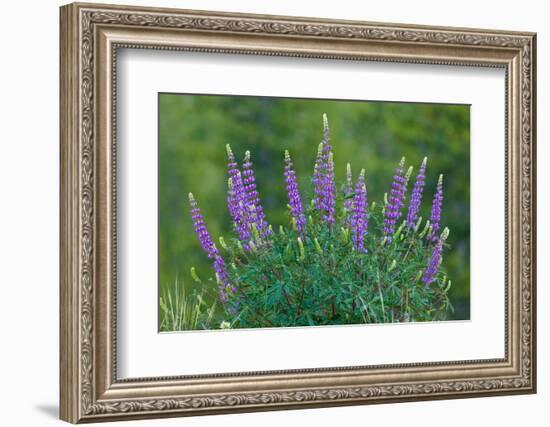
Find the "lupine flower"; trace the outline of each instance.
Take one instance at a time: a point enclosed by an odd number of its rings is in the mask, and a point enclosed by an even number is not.
[[[432,203],[430,222],[431,224],[431,232],[428,234],[427,239],[433,242],[437,242],[437,234],[439,230],[440,226],[441,212],[442,208],[443,196],[443,177],[442,173],[439,177],[434,196]]]
[[[323,149],[322,153],[323,169],[322,200],[321,207],[325,213],[324,218],[330,226],[334,221],[335,186],[334,179],[334,165],[332,149],[330,142],[330,128],[329,128],[327,115],[323,113]]]
[[[335,190],[334,175],[334,166],[332,150],[330,143],[330,131],[326,114],[323,114],[323,139],[318,149],[314,170],[313,182],[314,184],[314,205],[322,214],[323,219],[332,227],[334,220]]]
[[[316,159],[314,166],[313,180],[314,192],[313,202],[314,206],[317,210],[321,210],[321,206],[323,199],[323,168],[324,170],[323,161],[323,150],[324,144],[322,141],[318,146],[317,154]]]
[[[440,239],[433,248],[432,254],[427,267],[423,274],[422,279],[423,283],[429,284],[433,281],[438,270],[441,258],[442,252],[442,243]]]
[[[342,220],[343,226],[350,226],[350,218],[352,214],[353,202],[353,197],[354,189],[352,177],[352,172],[350,163],[347,163],[346,168],[346,182],[343,189],[344,203],[344,215]]]
[[[227,198],[227,205],[229,213],[234,223],[235,229],[237,229],[237,223],[239,222],[240,216],[239,207],[233,184],[233,179],[228,177],[227,183],[228,187]]]
[[[426,156],[423,160],[416,178],[411,195],[409,205],[406,222],[408,228],[414,228],[416,224],[418,217],[418,213],[420,209],[423,191],[425,183],[425,174],[426,168],[427,158]]]
[[[189,200],[191,207],[191,213],[193,224],[194,229],[197,236],[200,244],[202,248],[207,254],[209,258],[214,259],[218,255],[218,251],[208,231],[203,218],[202,214],[194,197],[192,193],[189,193]]]
[[[193,226],[198,238],[200,244],[202,248],[207,254],[209,259],[213,259],[213,265],[219,287],[219,293],[220,301],[223,303],[227,302],[228,292],[232,293],[236,292],[236,288],[228,283],[228,274],[225,267],[225,263],[211,237],[204,222],[202,214],[192,193],[189,193],[189,200],[191,207],[191,214],[193,222]]]
[[[248,243],[250,239],[250,231],[248,227],[247,219],[244,215],[244,205],[242,201],[239,201],[240,197],[235,190],[233,178],[228,178],[228,185],[227,204],[229,212],[233,220],[236,231],[240,241],[243,242],[245,248],[248,249]],[[240,170],[237,173],[237,183],[240,178]]]
[[[437,273],[442,260],[443,245],[445,241],[449,234],[449,229],[445,228],[440,237],[436,238],[437,242],[432,250],[432,254],[427,267],[422,277],[422,281],[427,284],[430,284],[434,279]]]
[[[301,198],[296,180],[296,177],[291,158],[288,150],[285,150],[285,165],[284,174],[291,213],[292,217],[296,224],[297,231],[301,232],[306,224],[306,220],[303,209]]]
[[[244,243],[248,243],[251,236],[250,232],[249,215],[247,207],[247,199],[241,174],[237,164],[233,153],[229,144],[226,145],[228,160],[228,172],[229,176],[228,201],[227,199],[229,212],[232,217],[239,239]]]
[[[258,192],[256,188],[256,183],[251,160],[250,151],[246,151],[243,166],[243,181],[246,198],[246,205],[249,207],[251,224],[255,224],[259,234],[261,237],[265,237],[269,235],[269,229],[260,201]]]
[[[236,293],[237,289],[234,285],[230,285],[228,275],[223,258],[219,255],[216,255],[213,263],[213,267],[215,271],[216,278],[219,288],[219,298],[222,303],[226,303],[228,300],[228,295]]]
[[[385,238],[387,243],[391,243],[397,220],[401,214],[401,210],[404,204],[404,200],[406,189],[406,179],[404,175],[404,166],[405,158],[403,157],[395,171],[391,189],[387,204],[385,208],[384,229]]]
[[[351,226],[353,246],[356,251],[363,252],[367,252],[367,250],[364,246],[364,240],[368,225],[368,220],[366,212],[367,202],[367,193],[364,178],[365,172],[363,168],[358,178],[355,188],[355,193],[353,199],[353,206],[351,218]]]
[[[324,216],[325,221],[331,226],[334,224],[335,198],[334,164],[333,157],[333,153],[330,151],[327,163],[325,179],[324,194],[324,207],[326,212]]]

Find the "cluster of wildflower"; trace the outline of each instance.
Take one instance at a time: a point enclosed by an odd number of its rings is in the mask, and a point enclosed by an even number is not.
[[[228,276],[225,263],[211,237],[204,222],[203,216],[192,193],[189,193],[189,200],[191,207],[191,213],[195,232],[196,232],[200,244],[202,248],[207,254],[209,258],[213,260],[213,266],[219,287],[219,297],[223,304],[228,301],[228,292],[236,293],[236,287],[228,283]]]
[[[318,147],[312,180],[313,188],[312,206],[329,231],[335,230],[338,218],[341,231],[351,234],[352,250],[368,257],[367,239],[370,213],[368,206],[365,173],[363,168],[354,184],[350,163],[347,164],[346,179],[342,192],[343,204],[343,216],[337,218],[335,209],[337,194],[334,176],[334,157],[330,141],[330,134],[327,117],[323,114],[323,138]],[[250,152],[246,151],[241,168],[238,164],[231,147],[227,144],[228,168],[228,183],[227,206],[240,247],[245,252],[258,250],[271,240],[271,228],[267,222],[257,189]],[[398,228],[397,224],[405,206],[408,182],[412,173],[412,166],[405,173],[405,158],[401,158],[395,171],[389,194],[385,198],[385,204],[383,209],[382,246],[392,245],[403,229],[417,232],[422,219],[419,215],[426,178],[427,157],[422,161],[412,189],[406,217]],[[419,276],[424,283],[429,284],[433,281],[440,267],[444,243],[449,233],[447,228],[439,235],[443,197],[443,178],[440,174],[432,204],[431,215],[424,228],[417,236],[425,240],[427,245],[431,245],[431,255],[426,267]],[[319,254],[324,253],[316,237],[308,234],[308,223],[290,152],[284,151],[284,176],[289,208],[294,230],[298,233],[299,259],[304,257],[304,244],[310,238]],[[196,201],[191,193],[189,197],[194,228],[201,246],[213,263],[219,288],[220,300],[225,303],[230,295],[237,292],[236,284],[230,284],[224,260],[211,239]],[[395,259],[390,268],[395,268]]]

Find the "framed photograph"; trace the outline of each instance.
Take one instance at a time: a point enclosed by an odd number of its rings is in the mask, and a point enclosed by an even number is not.
[[[84,422],[527,393],[536,391],[536,231],[535,132],[536,36],[529,33],[87,4],[76,4],[61,7],[61,216],[60,351],[61,419],[74,423]]]

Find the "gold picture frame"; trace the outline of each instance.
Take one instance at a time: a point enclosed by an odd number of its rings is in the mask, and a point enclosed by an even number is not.
[[[60,66],[61,209],[60,230],[60,418],[71,423],[298,408],[529,393],[536,392],[536,147],[535,143],[536,35],[531,33],[346,21],[76,3],[61,7]],[[246,54],[433,64],[503,67],[506,74],[505,184],[506,188],[505,237],[505,355],[504,359],[246,373],[185,377],[118,380],[116,361],[116,199],[115,112],[116,54],[120,47]]]

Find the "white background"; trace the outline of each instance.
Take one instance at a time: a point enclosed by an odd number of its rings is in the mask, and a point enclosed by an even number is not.
[[[0,354],[1,420],[4,425],[43,426],[61,424],[57,419],[58,384],[58,117],[58,11],[59,1],[6,2],[2,10],[4,18],[1,28],[3,56],[0,71],[0,100],[2,111],[0,125],[0,186],[2,205],[0,212],[0,321],[2,335],[2,350]],[[524,425],[538,426],[547,425],[550,380],[547,365],[550,354],[550,339],[545,336],[550,319],[546,305],[550,295],[546,287],[550,270],[545,260],[550,248],[548,241],[542,238],[550,233],[546,219],[550,217],[550,197],[547,190],[550,172],[542,166],[550,162],[550,150],[543,142],[549,138],[547,121],[539,120],[538,132],[539,246],[538,292],[539,310],[538,332],[539,368],[539,391],[537,395],[500,397],[340,408],[258,413],[169,420],[129,422],[125,426],[168,425],[206,426],[225,425],[253,426],[260,425],[327,425],[343,424],[395,425],[406,422],[410,426]],[[133,0],[134,4],[293,15],[312,15],[320,17],[538,31],[538,63],[538,117],[548,117],[550,113],[547,78],[550,73],[550,31],[543,2],[525,0],[521,2],[496,1],[484,2],[464,0],[450,5],[434,1],[359,2],[352,0],[333,2],[283,0],[260,2],[232,0],[143,1]]]
[[[223,372],[256,371],[459,360],[504,358],[504,256],[488,258],[482,256],[504,246],[504,90],[504,69],[340,61],[324,61],[300,58],[263,57],[244,55],[236,57],[198,53],[125,49],[118,55],[117,125],[118,167],[117,245],[120,252],[117,263],[118,331],[118,374],[120,378],[166,376]],[[471,320],[399,325],[363,325],[302,328],[201,331],[167,334],[157,333],[158,305],[157,287],[158,197],[158,113],[157,108],[158,92],[194,92],[201,93],[381,100],[425,102],[442,102],[471,105],[471,179],[473,183],[471,197]],[[233,348],[222,358],[218,357],[218,348]],[[486,164],[493,164],[492,174],[486,174]]]

